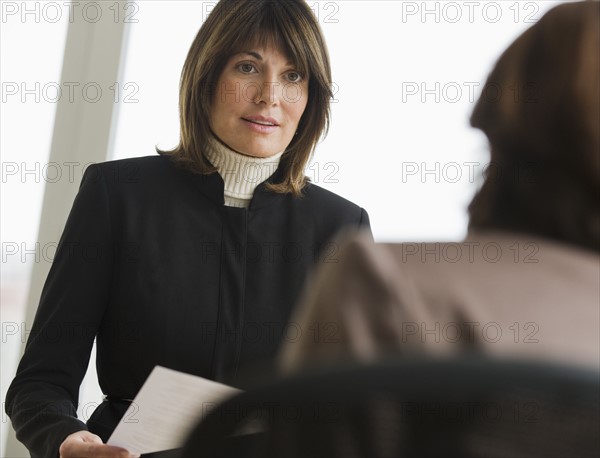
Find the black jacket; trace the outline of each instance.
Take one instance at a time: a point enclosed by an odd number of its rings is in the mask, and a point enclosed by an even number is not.
[[[299,332],[319,332],[313,329],[300,329],[288,320],[308,272],[315,262],[337,262],[334,235],[345,226],[369,226],[368,214],[353,203],[310,183],[301,198],[273,193],[259,185],[247,210],[223,206],[223,181],[217,173],[203,177],[179,168],[166,157],[156,156],[96,164],[87,169],[63,233],[43,292],[26,350],[5,401],[18,437],[35,456],[57,456],[59,443],[69,434],[87,427],[76,418],[79,388],[88,364],[94,337],[97,343],[97,369],[100,386],[107,397],[88,421],[87,428],[106,440],[154,366],[159,365],[236,385],[237,368],[273,358],[282,338],[295,339]],[[278,170],[270,180],[280,178]]]

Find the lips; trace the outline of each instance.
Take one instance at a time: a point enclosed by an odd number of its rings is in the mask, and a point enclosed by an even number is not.
[[[241,118],[244,120],[258,125],[264,126],[271,127],[278,127],[279,123],[274,118],[261,116],[246,116]]]

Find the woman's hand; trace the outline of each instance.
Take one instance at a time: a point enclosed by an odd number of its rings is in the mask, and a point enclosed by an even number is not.
[[[122,458],[129,458],[138,457],[141,455],[136,455],[121,447],[110,446],[103,443],[100,437],[87,431],[78,431],[67,436],[59,448],[60,458],[86,458],[91,457]]]

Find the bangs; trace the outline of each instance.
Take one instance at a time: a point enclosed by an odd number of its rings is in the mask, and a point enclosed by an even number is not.
[[[253,47],[263,48],[272,47],[281,51],[295,68],[306,77],[311,77],[311,61],[307,47],[307,37],[300,32],[313,34],[309,24],[300,11],[293,11],[274,1],[263,2],[258,0],[249,2],[239,2],[236,6],[234,22],[235,35],[229,46],[225,50],[227,59],[233,55],[248,50]],[[253,8],[253,4],[261,4],[260,8]],[[299,25],[296,29],[292,24]]]

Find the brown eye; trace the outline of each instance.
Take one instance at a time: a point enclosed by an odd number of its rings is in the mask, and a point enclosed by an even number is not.
[[[302,76],[297,72],[289,72],[287,75],[287,79],[292,83],[297,83],[301,81],[302,80]]]
[[[239,65],[238,64],[238,69],[243,73],[252,73],[255,69],[253,65],[249,63],[243,63]]]

